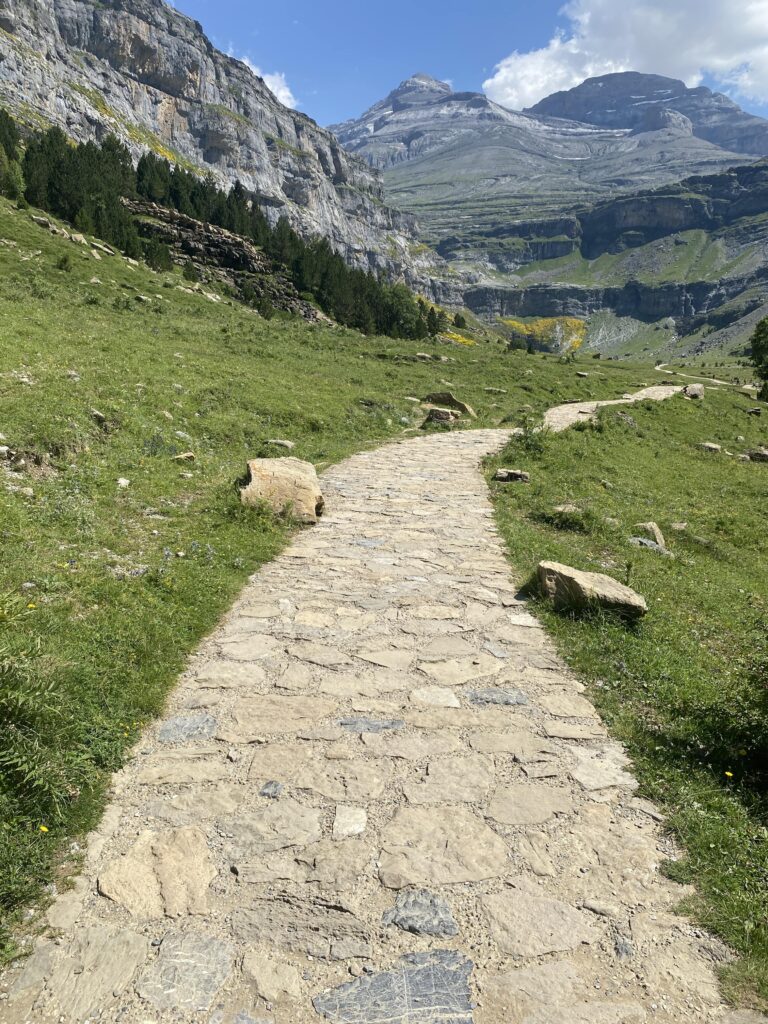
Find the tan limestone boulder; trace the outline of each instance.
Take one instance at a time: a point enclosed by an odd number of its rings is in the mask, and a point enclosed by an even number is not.
[[[246,507],[265,503],[278,514],[287,512],[300,523],[315,524],[324,510],[324,501],[315,467],[310,463],[291,457],[274,459],[255,459],[248,462],[250,481],[241,491],[241,501]]]
[[[617,612],[630,618],[639,618],[646,614],[648,609],[645,599],[630,588],[603,574],[581,571],[560,563],[544,561],[538,565],[538,577],[542,592],[554,602],[556,608],[578,610],[598,606]]]

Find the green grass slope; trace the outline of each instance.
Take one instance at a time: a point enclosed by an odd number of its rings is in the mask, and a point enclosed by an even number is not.
[[[716,442],[735,454],[768,441],[768,407],[760,419],[746,414],[755,401],[737,390],[709,391],[701,403],[676,398],[663,404],[648,403],[625,411],[604,409],[597,425],[554,436],[531,434],[516,441],[488,467],[512,465],[531,471],[530,487],[493,485],[499,523],[520,580],[530,579],[540,559],[553,559],[590,571],[605,572],[633,586],[648,599],[650,613],[635,630],[607,617],[574,618],[554,613],[542,600],[534,606],[554,635],[567,662],[583,678],[614,735],[629,745],[644,792],[667,809],[669,825],[685,855],[667,866],[675,879],[696,884],[697,892],[684,909],[731,944],[742,958],[725,969],[726,992],[741,1004],[768,1009],[768,535],[765,518],[768,466],[698,449],[701,442]],[[657,521],[676,559],[633,547],[628,538],[643,534],[636,524]],[[578,512],[556,513],[563,504],[574,504]]]
[[[178,273],[159,273],[55,236],[0,199],[0,443],[16,451],[26,464],[0,464],[0,949],[13,956],[9,932],[17,931],[23,910],[49,883],[74,871],[79,853],[70,842],[97,821],[106,784],[149,719],[158,713],[189,653],[214,624],[251,573],[285,544],[291,526],[239,505],[236,483],[250,457],[283,452],[265,446],[266,439],[286,437],[298,445],[293,454],[322,467],[362,448],[419,428],[425,414],[410,398],[445,389],[445,381],[477,410],[479,427],[536,413],[566,398],[613,397],[655,375],[652,369],[590,363],[589,380],[553,358],[507,352],[490,340],[471,346],[366,338],[352,331],[278,317],[268,322],[245,307],[191,293]],[[434,354],[433,362],[415,358],[417,350]],[[174,458],[193,451],[194,463]]]

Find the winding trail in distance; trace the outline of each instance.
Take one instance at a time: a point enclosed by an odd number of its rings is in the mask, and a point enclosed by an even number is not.
[[[89,837],[82,876],[47,912],[53,938],[41,937],[31,957],[3,976],[0,1015],[3,1024],[263,1024],[310,1024],[322,1019],[347,1024],[733,1024],[750,1019],[730,1012],[719,995],[713,966],[729,955],[717,941],[672,912],[685,890],[660,875],[660,862],[675,854],[654,806],[636,796],[631,766],[516,591],[479,464],[509,438],[508,430],[470,430],[426,435],[358,454],[323,474],[327,515],[252,578],[233,608],[194,656],[163,718],[146,731],[113,787],[112,800],[97,831]],[[549,410],[547,424],[558,431],[594,413],[599,403],[578,403]],[[671,397],[679,388],[650,388],[622,402]]]

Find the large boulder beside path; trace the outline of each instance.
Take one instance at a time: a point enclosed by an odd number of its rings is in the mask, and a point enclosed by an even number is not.
[[[618,613],[630,619],[638,619],[647,613],[648,607],[644,598],[629,587],[606,575],[579,570],[560,563],[544,561],[538,565],[538,579],[543,594],[551,599],[558,610],[585,610],[598,607]]]
[[[241,502],[247,506],[257,506],[264,503],[277,514],[287,513],[300,523],[315,524],[324,510],[324,500],[316,470],[312,464],[292,457],[271,459],[260,458],[249,461],[248,466],[250,477],[248,484],[241,490]]]

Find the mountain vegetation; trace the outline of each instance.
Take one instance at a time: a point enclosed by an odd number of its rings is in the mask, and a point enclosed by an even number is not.
[[[144,257],[157,269],[170,269],[170,255],[155,240],[142,241],[133,217],[120,199],[138,196],[253,240],[278,266],[287,268],[294,286],[337,322],[361,331],[415,339],[438,333],[442,324],[434,308],[418,302],[405,285],[381,283],[374,274],[349,267],[325,238],[303,241],[283,217],[272,227],[252,196],[238,182],[228,193],[220,189],[211,175],[203,178],[150,152],[143,154],[135,170],[128,149],[112,135],[99,144],[90,141],[73,146],[59,127],[32,134],[22,149],[21,136],[11,116],[5,111],[0,125],[5,153],[11,153],[2,191],[13,199],[20,190],[28,203],[69,221],[81,232],[97,235],[133,258]],[[20,167],[20,188],[9,186],[10,167]]]

